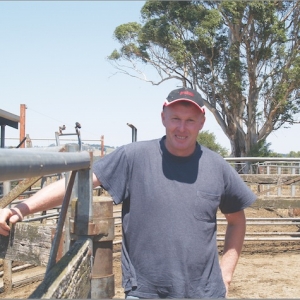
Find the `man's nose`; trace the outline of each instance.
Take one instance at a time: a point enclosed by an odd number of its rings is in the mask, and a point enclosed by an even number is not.
[[[185,129],[185,122],[184,121],[180,121],[178,125],[178,130],[183,132]]]

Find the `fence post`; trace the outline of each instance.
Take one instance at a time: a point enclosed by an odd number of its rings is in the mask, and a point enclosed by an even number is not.
[[[115,293],[114,288],[113,259],[114,220],[113,217],[113,203],[111,197],[99,196],[95,196],[93,199],[93,214],[88,226],[88,234],[93,240],[93,260],[91,274],[91,299],[102,299],[113,298]],[[72,209],[70,222],[71,236],[72,239],[76,238],[73,234],[80,235],[80,230],[77,226],[76,218],[77,219],[78,204],[76,199],[72,199]]]
[[[112,266],[112,260],[114,232],[113,206],[112,199],[107,197],[93,197],[92,170],[90,169],[78,170],[78,199],[73,199],[71,206],[71,216],[69,224],[70,228],[70,235],[72,242],[77,238],[91,238],[93,242],[93,258],[91,274],[91,299],[99,299],[112,298],[114,295],[114,278]],[[92,153],[90,153],[91,158],[92,160]]]
[[[277,196],[281,196],[281,191],[282,193],[281,187],[282,186],[278,185],[277,192]],[[282,171],[281,173],[282,169],[280,165],[277,167],[277,174],[279,175],[281,175]],[[278,177],[281,178],[280,176]]]
[[[67,216],[65,220],[65,226],[64,239],[65,239],[63,255],[64,254],[70,249],[71,240],[70,242],[70,229],[69,220],[71,216],[71,206],[70,204],[67,212]],[[78,197],[78,175],[76,175],[71,196],[71,200],[73,199],[77,199]],[[79,150],[79,145],[74,143],[69,143],[65,145],[66,152],[78,152]],[[68,182],[71,172],[66,172],[65,175],[66,179],[66,183]]]
[[[94,261],[92,269],[91,292],[91,299],[99,299],[112,298],[115,294],[113,267],[113,248],[114,230],[113,207],[113,203],[111,197],[99,196],[93,198],[93,220],[96,227],[100,226],[96,235],[94,235],[93,242],[93,247]]]
[[[7,292],[11,292],[12,290],[12,261],[8,259],[5,259],[3,262],[3,281],[4,291]],[[3,184],[3,194],[4,196],[8,194],[10,192],[11,186],[11,182],[9,181],[4,181]]]
[[[296,193],[296,188],[295,184],[292,184],[291,187],[291,197],[294,197]],[[292,170],[292,175],[295,175],[296,173],[296,168],[294,164],[293,163]]]

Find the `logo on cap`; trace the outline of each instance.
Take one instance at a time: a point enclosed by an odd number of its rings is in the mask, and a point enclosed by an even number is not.
[[[181,90],[180,95],[187,95],[193,97],[194,97],[194,94],[192,92],[188,91],[182,91]]]

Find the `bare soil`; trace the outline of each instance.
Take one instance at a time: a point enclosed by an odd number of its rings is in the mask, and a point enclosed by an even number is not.
[[[295,299],[300,298],[299,272],[300,268],[300,240],[294,241],[245,241],[244,247],[234,275],[233,281],[230,287],[228,298],[250,299],[283,298]],[[114,248],[114,259],[113,259],[115,279],[115,298],[124,298],[123,290],[121,284],[120,251],[120,245],[116,244]],[[27,298],[36,288],[40,282],[35,283],[17,288],[14,288],[10,293],[4,292],[0,293],[0,298],[21,299]],[[247,208],[246,213],[247,217],[262,217],[266,218],[275,217],[284,217],[289,216],[287,212],[270,211],[263,209],[256,210]],[[254,226],[247,226],[247,232],[258,230],[265,231],[274,230],[274,226],[268,226],[254,229]],[[278,230],[293,232],[300,232],[299,225],[287,226]],[[117,226],[115,232],[117,240],[121,238],[121,228]],[[29,272],[33,273],[33,268],[22,276],[28,276]],[[222,253],[222,244],[219,245],[220,253],[220,258]]]

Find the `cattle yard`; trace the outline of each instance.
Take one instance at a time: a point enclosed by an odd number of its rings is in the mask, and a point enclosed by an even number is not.
[[[244,181],[258,194],[258,201],[251,207],[246,209],[247,223],[247,229],[243,251],[235,273],[234,281],[231,285],[228,298],[297,298],[300,294],[300,289],[295,280],[296,272],[299,268],[300,242],[300,218],[298,214],[300,193],[299,162],[284,161],[286,162],[274,162],[261,165],[256,164],[255,168],[248,174],[242,174]],[[14,259],[9,266],[3,259],[0,270],[0,298],[28,298],[41,284],[46,272],[46,266],[29,263],[25,260],[21,261]],[[123,298],[121,283],[120,252],[122,239],[121,220],[121,205],[113,205],[114,233],[112,244],[112,256],[114,287],[114,298]],[[32,222],[27,223],[50,224],[54,229],[57,225],[60,207],[43,213],[44,217],[40,215],[29,216]],[[218,211],[218,230],[217,241],[221,258],[225,229],[225,219]],[[11,290],[4,289],[3,276],[6,268],[11,268],[12,272]],[[19,198],[28,197],[36,191],[33,186],[30,190],[23,191]],[[98,195],[109,197],[105,191],[93,191],[93,196]],[[54,234],[48,233],[50,246]],[[40,180],[35,183],[37,189],[42,185]]]
[[[246,210],[247,218],[261,218],[257,224],[247,226],[247,233],[242,254],[236,270],[234,279],[228,298],[297,298],[300,293],[300,289],[295,280],[296,273],[300,266],[300,241],[294,238],[300,237],[300,229],[299,220],[293,224],[281,223],[274,221],[275,225],[259,225],[258,223],[264,220],[276,219],[280,219],[288,217],[288,210],[275,211],[266,209],[258,209],[250,208]],[[3,292],[2,274],[1,272],[0,285],[1,287],[0,298],[28,298],[31,294],[41,282],[44,277],[46,267],[14,262],[13,273],[13,289],[9,292]],[[121,269],[120,260],[121,238],[122,233],[121,224],[116,224],[113,251],[113,269],[115,281],[115,294],[114,298],[123,298],[123,291],[121,285]],[[266,232],[270,233],[265,240],[259,240],[252,237],[257,233],[264,233]],[[114,206],[114,212],[115,222],[119,223],[120,206]],[[271,233],[290,232],[294,234],[288,240],[281,238],[281,234],[273,234]],[[222,253],[222,240],[218,240],[220,257]],[[220,233],[218,236],[222,239],[223,233],[220,227]],[[3,263],[0,270],[3,271]],[[261,238],[260,234],[256,236]]]

